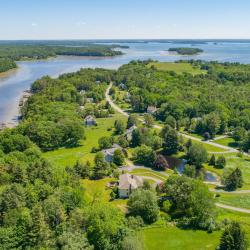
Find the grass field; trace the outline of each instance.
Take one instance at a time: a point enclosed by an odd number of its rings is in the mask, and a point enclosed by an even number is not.
[[[241,157],[243,158],[237,157],[238,156],[234,153],[230,154],[224,154],[224,155],[226,159],[226,168],[234,168],[239,167],[242,171],[244,184],[242,188],[243,190],[250,189],[250,158],[248,157]],[[206,169],[216,173],[217,174],[221,176],[223,172],[223,169],[217,169],[211,166],[208,166],[206,163],[205,165]],[[216,158],[218,157],[217,155]]]
[[[150,177],[161,180],[161,181],[165,181],[167,178],[168,177],[164,175],[159,172],[154,171],[149,169],[150,170],[142,169],[136,169],[132,171],[129,173],[134,174],[140,176],[145,176]]]
[[[250,209],[250,194],[226,194],[222,193],[219,195],[221,196],[216,198],[216,201],[224,204],[233,206],[238,207],[249,209]]]
[[[215,249],[218,245],[221,232],[215,232],[210,234],[206,232],[197,230],[198,231],[188,230],[182,230],[173,226],[164,226],[166,227],[147,228],[141,231],[141,237],[144,243],[146,250],[183,250],[181,249],[190,250]]]
[[[198,68],[193,67],[191,64],[187,63],[178,63],[162,62],[158,62],[156,63],[151,63],[147,66],[149,67],[154,66],[159,70],[164,71],[173,71],[177,73],[177,74],[188,73],[193,74],[191,75],[204,74],[207,72]]]
[[[222,145],[236,148],[238,145],[232,137],[225,137],[227,138],[217,139],[219,140],[214,140],[214,142],[219,144]]]
[[[222,221],[226,219],[228,220],[232,220],[237,221],[241,224],[245,231],[247,236],[248,240],[250,240],[250,218],[249,214],[233,211],[223,209],[219,208],[218,209],[218,221]]]
[[[91,149],[94,147],[98,147],[98,141],[100,137],[105,136],[110,136],[112,133],[112,131],[108,131],[108,129],[112,128],[116,119],[120,119],[125,120],[124,116],[116,113],[113,117],[107,118],[103,118],[97,119],[98,126],[92,127],[87,127],[85,130],[86,140],[81,141],[81,145],[77,147],[71,148],[60,148],[60,149],[44,153],[44,156],[55,166],[61,168],[61,167],[72,166],[78,159],[82,159],[85,161],[90,160],[88,161],[92,162],[95,154],[91,153]]]

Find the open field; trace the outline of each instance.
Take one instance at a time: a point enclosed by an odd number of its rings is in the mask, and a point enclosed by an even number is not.
[[[243,190],[250,189],[250,158],[245,156],[241,158],[239,157],[234,153],[230,154],[224,154],[224,155],[226,159],[226,168],[234,168],[239,167],[242,171],[244,184],[242,188],[241,189]],[[222,175],[224,170],[215,168],[212,166],[208,166],[208,164],[205,164],[205,168],[210,171],[214,172],[220,176]],[[217,156],[216,157],[217,159]]]
[[[239,222],[243,227],[246,233],[248,239],[250,240],[250,218],[249,214],[238,212],[228,210],[224,209],[218,208],[218,221],[222,221],[226,219],[229,220],[233,220]]]
[[[54,166],[61,168],[61,167],[72,166],[78,159],[82,159],[85,161],[90,160],[88,161],[92,162],[95,154],[91,153],[91,149],[94,147],[98,147],[98,141],[100,137],[105,136],[109,136],[112,134],[112,130],[108,132],[108,129],[112,128],[114,124],[115,120],[120,119],[125,120],[124,115],[116,114],[109,118],[103,118],[97,119],[98,126],[91,127],[87,127],[85,130],[86,140],[81,141],[81,145],[77,147],[73,148],[63,148],[56,150],[44,153],[44,155],[49,161],[53,163]]]
[[[214,142],[224,146],[227,146],[236,148],[237,146],[238,145],[232,137],[225,137],[227,138],[223,138],[216,140],[212,141]]]
[[[201,70],[198,68],[193,67],[191,64],[187,63],[179,63],[161,62],[154,63],[156,62],[148,64],[148,67],[155,66],[158,70],[165,71],[173,71],[178,74],[187,73],[189,73],[193,75],[201,74],[205,74],[207,72],[203,70]]]
[[[250,194],[231,194],[219,193],[220,195],[221,196],[216,198],[216,202],[217,202],[228,205],[243,208],[250,209]]]
[[[215,249],[218,244],[219,244],[219,240],[221,232],[214,232],[210,234],[204,231],[182,230],[173,226],[166,226],[151,228],[146,228],[141,231],[141,236],[143,240],[146,250],[160,250],[158,249],[165,250],[180,250],[184,249],[186,250]]]

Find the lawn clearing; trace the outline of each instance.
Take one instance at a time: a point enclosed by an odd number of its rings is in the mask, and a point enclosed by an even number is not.
[[[91,153],[92,147],[98,147],[98,141],[100,137],[107,136],[111,136],[112,132],[107,130],[112,128],[116,119],[126,120],[121,114],[116,114],[111,117],[107,118],[101,118],[97,119],[97,126],[90,127],[86,127],[85,130],[86,140],[81,141],[80,146],[72,148],[60,148],[60,149],[44,153],[45,158],[47,158],[55,167],[60,168],[68,166],[72,166],[78,159],[82,159],[84,161],[88,161],[93,162],[95,154]]]
[[[220,197],[218,197],[216,198],[216,202],[217,202],[228,205],[243,208],[250,209],[250,194],[228,194],[220,193]]]
[[[154,62],[149,64],[148,63],[148,68],[149,67],[153,66],[157,68],[157,70],[164,71],[173,71],[178,74],[187,73],[189,73],[193,75],[202,74],[206,74],[206,71],[192,66],[191,64],[187,63],[180,63],[162,62]]]
[[[232,148],[237,148],[238,145],[232,137],[225,137],[227,138],[223,138],[216,140],[212,141],[214,142],[221,145],[225,146],[234,147]]]
[[[140,235],[144,243],[146,250],[178,250],[184,249],[187,250],[196,250],[207,249],[214,250],[218,246],[221,233],[217,231],[212,233],[208,233],[204,231],[196,230],[197,231],[189,230],[182,230],[176,227],[168,225],[164,227],[151,228],[147,228],[141,231]]]
[[[107,185],[110,182],[116,180],[113,178],[103,178],[105,179],[97,180],[90,180],[86,179],[82,180],[83,187],[84,187],[86,191],[85,193],[87,201],[91,203],[94,199],[97,202],[101,202],[99,201],[105,202],[109,202],[110,198],[111,188],[108,188]]]
[[[245,231],[248,239],[250,239],[250,218],[249,214],[229,210],[220,208],[217,208],[218,212],[218,221],[222,221],[226,219],[229,220],[231,220],[239,222],[241,224]]]

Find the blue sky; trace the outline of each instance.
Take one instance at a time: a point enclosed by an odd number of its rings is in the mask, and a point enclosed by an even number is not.
[[[250,39],[250,0],[136,0],[0,0],[0,39],[89,39],[154,38],[246,38]]]

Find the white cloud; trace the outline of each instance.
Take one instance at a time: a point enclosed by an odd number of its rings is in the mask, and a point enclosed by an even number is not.
[[[30,26],[34,27],[38,26],[38,24],[34,22],[30,24],[32,25]]]

